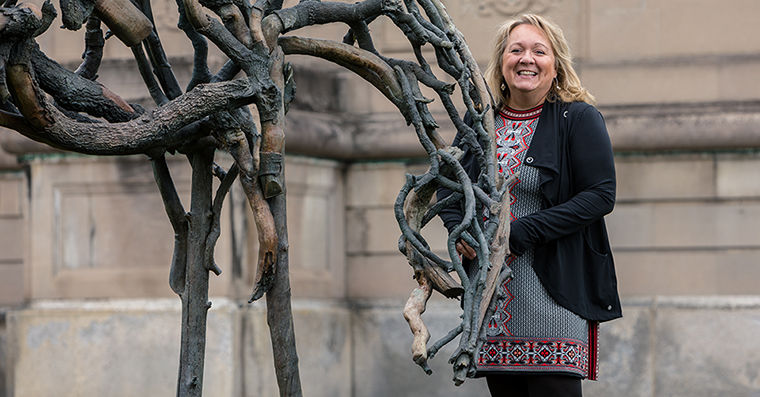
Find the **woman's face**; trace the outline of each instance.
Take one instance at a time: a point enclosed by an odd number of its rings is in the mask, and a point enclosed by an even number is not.
[[[522,24],[514,28],[510,34],[502,58],[502,74],[509,89],[509,99],[507,105],[515,109],[525,109],[537,106],[542,103],[550,89],[553,80],[557,75],[554,56],[549,39],[545,36],[541,30],[530,24]]]

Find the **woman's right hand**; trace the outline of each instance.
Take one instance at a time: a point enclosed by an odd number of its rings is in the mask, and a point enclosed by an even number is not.
[[[468,259],[472,260],[477,257],[477,252],[471,247],[467,243],[460,239],[456,244],[456,249],[459,254],[462,255]]]

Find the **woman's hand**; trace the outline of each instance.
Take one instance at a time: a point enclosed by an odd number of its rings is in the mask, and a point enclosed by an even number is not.
[[[472,260],[476,258],[477,254],[475,250],[466,243],[461,239],[457,241],[456,245],[456,249],[459,254],[464,256],[468,259]]]

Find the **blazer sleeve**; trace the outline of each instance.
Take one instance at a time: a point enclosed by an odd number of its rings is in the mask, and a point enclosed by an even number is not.
[[[521,255],[533,245],[545,243],[568,235],[583,229],[612,211],[615,202],[616,186],[614,159],[611,143],[601,113],[591,105],[580,112],[576,119],[570,126],[566,142],[568,161],[560,164],[568,164],[571,170],[559,170],[561,176],[568,172],[572,181],[569,199],[556,205],[518,219],[511,223],[510,249],[514,255]]]

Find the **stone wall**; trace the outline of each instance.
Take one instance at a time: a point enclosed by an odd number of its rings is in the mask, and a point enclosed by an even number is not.
[[[179,340],[180,305],[177,299],[70,301],[39,301],[25,310],[11,313],[8,318],[9,374],[8,395],[25,396],[59,395],[64,396],[93,395],[124,396],[170,395],[174,392]],[[663,396],[756,396],[759,392],[760,341],[756,338],[760,306],[758,297],[652,297],[623,300],[624,319],[602,324],[600,332],[600,380],[583,382],[584,394],[589,397],[618,396],[640,397]],[[412,338],[401,315],[403,300],[358,300],[348,306],[343,300],[295,300],[293,308],[302,383],[306,397],[373,397],[427,395],[450,397],[488,395],[483,379],[468,379],[460,388],[453,385],[450,366],[446,362],[454,349],[448,346],[430,361],[434,373],[429,377],[409,359],[409,347]],[[238,396],[274,397],[279,395],[272,365],[272,352],[262,303],[242,307],[227,298],[212,298],[213,306],[209,312],[207,356],[204,378],[204,395],[217,397]],[[435,298],[424,316],[434,338],[441,337],[458,322],[458,303]]]
[[[760,294],[760,284],[754,281],[760,277],[760,229],[757,220],[760,215],[760,156],[757,152],[745,153],[715,153],[618,156],[616,164],[619,183],[618,202],[614,211],[608,218],[609,231],[619,275],[621,293],[628,296],[669,295],[701,295]]]
[[[0,171],[0,233],[2,237],[0,241],[0,307],[11,307],[23,304],[25,295],[24,266],[24,251],[26,223],[25,215],[29,212],[24,210],[26,201],[26,184],[23,172],[14,170]]]

